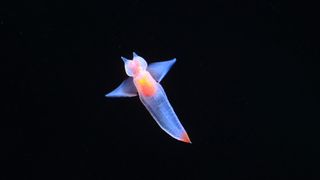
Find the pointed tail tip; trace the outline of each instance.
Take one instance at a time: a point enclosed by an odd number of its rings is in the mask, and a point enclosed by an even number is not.
[[[192,144],[192,143],[187,133],[185,132],[184,132],[181,138],[181,142],[182,140],[183,142]]]

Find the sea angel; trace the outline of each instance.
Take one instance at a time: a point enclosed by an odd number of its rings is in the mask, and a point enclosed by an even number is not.
[[[160,83],[160,82],[172,66],[176,61],[176,59],[165,61],[152,63],[148,65],[144,59],[133,52],[133,59],[131,60],[121,57],[124,63],[126,73],[129,77],[125,80],[114,90],[106,95],[106,97],[133,97],[138,95],[141,101],[161,128],[171,136],[176,139],[187,143],[191,143],[187,133],[181,124],[178,118],[169,102],[165,92]]]

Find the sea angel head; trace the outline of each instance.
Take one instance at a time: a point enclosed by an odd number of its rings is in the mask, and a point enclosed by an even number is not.
[[[125,65],[125,70],[127,75],[131,77],[138,75],[140,71],[146,70],[147,66],[147,62],[141,57],[137,55],[137,54],[133,52],[133,59],[131,60],[125,59],[127,58],[122,57],[120,58],[124,61]]]

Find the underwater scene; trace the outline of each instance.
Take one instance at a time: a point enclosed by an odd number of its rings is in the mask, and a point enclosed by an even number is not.
[[[253,179],[319,179],[318,163],[319,141],[319,70],[318,28],[315,14],[317,6],[311,4],[268,0],[262,1],[151,1],[136,0],[128,1],[31,1],[21,2],[9,1],[0,7],[1,64],[2,80],[2,102],[4,106],[1,121],[0,137],[1,143],[0,179],[39,179],[43,180],[70,179],[106,180],[121,179],[194,179],[198,180]]]

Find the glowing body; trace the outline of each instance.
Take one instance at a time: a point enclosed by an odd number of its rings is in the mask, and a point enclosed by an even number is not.
[[[125,68],[126,72],[130,77],[126,80],[117,88],[105,96],[110,97],[130,97],[135,96],[138,94],[141,101],[161,128],[170,135],[176,139],[184,142],[191,143],[191,142],[185,130],[181,124],[178,118],[169,102],[167,97],[162,87],[159,83],[168,71],[175,61],[175,59],[168,61],[153,63],[148,66],[144,59],[134,53],[134,57],[132,61],[122,57],[125,64]]]
[[[142,71],[140,71],[138,75],[133,77],[133,81],[138,92],[140,96],[151,96],[155,95],[156,91],[157,91],[156,87],[157,83],[152,77],[149,72],[148,72],[144,70]]]

